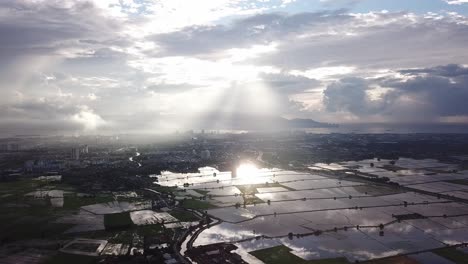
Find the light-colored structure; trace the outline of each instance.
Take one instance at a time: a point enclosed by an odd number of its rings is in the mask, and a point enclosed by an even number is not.
[[[60,248],[60,252],[79,255],[95,256],[99,256],[107,244],[106,240],[84,239],[79,238],[72,241],[67,244],[61,249]]]
[[[84,145],[81,149],[81,153],[86,154],[90,153],[89,152],[89,150],[88,145]]]

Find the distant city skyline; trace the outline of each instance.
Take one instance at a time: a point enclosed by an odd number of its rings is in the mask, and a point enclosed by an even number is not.
[[[172,0],[13,0],[0,2],[0,134],[90,134],[188,130],[207,123],[222,124],[236,116],[299,118],[326,123],[357,124],[468,124],[468,0],[202,0],[194,1]]]

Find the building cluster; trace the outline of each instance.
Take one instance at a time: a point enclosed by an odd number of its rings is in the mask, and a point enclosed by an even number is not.
[[[20,148],[19,144],[13,143],[2,143],[4,144],[0,144],[0,152],[16,152],[20,150]]]
[[[65,169],[67,165],[65,161],[64,160],[46,159],[39,159],[37,160],[27,160],[24,164],[24,168],[25,172],[35,172],[54,171],[59,171]]]
[[[88,144],[83,146],[77,147],[72,148],[71,151],[71,159],[75,160],[79,160],[80,158],[80,154],[88,154],[89,152]]]

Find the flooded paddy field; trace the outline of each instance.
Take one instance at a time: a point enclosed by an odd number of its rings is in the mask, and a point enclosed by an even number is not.
[[[151,201],[131,202],[125,202],[113,201],[113,202],[94,204],[81,207],[81,209],[98,215],[110,214],[126,212],[131,211],[137,211],[146,209],[151,208]]]
[[[433,251],[446,246],[468,243],[468,204],[450,197],[466,197],[468,173],[462,170],[458,171],[456,164],[446,164],[433,159],[417,160],[403,158],[395,161],[375,159],[343,162],[332,164],[312,164],[310,172],[298,172],[275,169],[262,169],[248,168],[234,173],[205,168],[202,172],[189,174],[165,173],[154,183],[160,186],[196,191],[205,195],[185,199],[198,200],[217,207],[204,209],[211,217],[218,219],[219,223],[203,230],[195,239],[194,246],[207,245],[224,242],[233,243],[239,248],[235,251],[250,263],[264,263],[256,257],[256,251],[282,246],[287,247],[289,253],[304,260],[337,259],[351,263],[394,256]],[[381,183],[366,180],[366,176],[370,179],[389,178]],[[430,256],[419,254],[420,259]],[[442,197],[436,194],[451,194]],[[252,203],[252,196],[257,199]]]

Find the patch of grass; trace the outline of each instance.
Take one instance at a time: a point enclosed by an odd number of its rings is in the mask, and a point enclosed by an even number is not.
[[[468,254],[465,253],[456,249],[457,248],[441,248],[439,249],[433,250],[433,254],[434,253],[447,259],[457,264],[468,264]]]
[[[468,185],[468,180],[466,179],[460,179],[456,180],[451,180],[446,182],[457,184],[464,185]]]
[[[362,185],[360,186],[355,186],[351,187],[353,188],[358,192],[362,194],[374,195],[378,196],[379,195],[386,195],[402,192],[385,186],[367,185]]]
[[[396,172],[400,170],[406,170],[405,168],[394,165],[388,164],[381,166],[378,168],[382,168],[386,170]]]
[[[12,201],[9,207],[0,205],[0,239],[12,240],[16,240],[40,238],[55,238],[62,235],[64,231],[72,227],[74,225],[52,223],[56,217],[65,212],[60,208],[53,208],[47,205],[46,201],[41,199],[36,199],[22,196],[18,196],[18,200]]]
[[[464,161],[460,164],[459,165],[459,170],[467,170],[468,168],[468,161]]]
[[[195,191],[201,194],[202,195],[207,196],[209,192],[209,191],[197,189]]]
[[[421,264],[421,263],[409,257],[405,256],[396,256],[398,257],[394,257],[386,259],[380,260],[375,260],[367,261],[364,263],[371,264]]]
[[[116,198],[118,200],[116,201],[122,202],[126,202],[133,203],[146,201],[146,200],[140,197],[120,197]]]
[[[178,188],[177,187],[169,186],[153,185],[155,186],[150,187],[150,189],[163,193],[167,193],[166,194],[174,192],[178,190]]]
[[[210,203],[195,199],[187,199],[185,200],[180,201],[183,208],[201,210],[205,210],[215,208],[217,207],[211,204]]]
[[[61,236],[63,232],[73,227],[73,224],[67,224],[51,223],[50,219],[46,219],[37,217],[23,217],[11,223],[3,228],[0,229],[0,239],[4,239],[8,241],[15,241],[29,239],[42,239],[49,238],[47,239],[57,238]]]
[[[62,253],[61,252],[56,255],[45,261],[44,264],[61,264],[65,263],[70,264],[89,264],[98,262],[96,257],[81,255],[68,254]]]
[[[109,214],[105,215],[104,218],[104,225],[107,231],[108,230],[117,229],[130,228],[133,224],[133,223],[130,217],[130,213],[128,212],[122,212],[124,213]]]
[[[291,253],[291,249],[283,245],[275,247],[254,251],[249,253],[262,261],[266,264],[288,264],[292,263],[297,264],[349,264],[349,262],[344,258],[325,259],[317,260],[311,260],[307,261]]]
[[[153,225],[139,226],[135,228],[135,232],[139,235],[142,236],[156,236],[162,233],[164,230],[163,226],[160,224],[157,224]]]
[[[244,199],[244,200],[246,204],[246,205],[259,204],[264,203],[266,202],[254,195],[246,195]]]
[[[44,184],[39,181],[35,181],[31,179],[23,179],[25,180],[21,180],[9,182],[0,182],[0,190],[3,194],[3,192],[14,194],[18,194],[17,193],[23,194],[34,191],[38,188]]]
[[[190,222],[199,220],[193,213],[186,211],[171,211],[170,214],[171,215],[177,219],[182,222]]]
[[[114,201],[113,197],[109,195],[98,195],[94,197],[79,197],[74,194],[70,194],[72,195],[64,195],[64,204],[63,209],[77,209],[83,206],[95,204],[100,203],[105,203]]]
[[[76,190],[76,188],[66,183],[60,182],[58,183],[51,183],[48,185],[52,185],[54,186],[53,189],[64,190],[64,191],[75,192]]]

